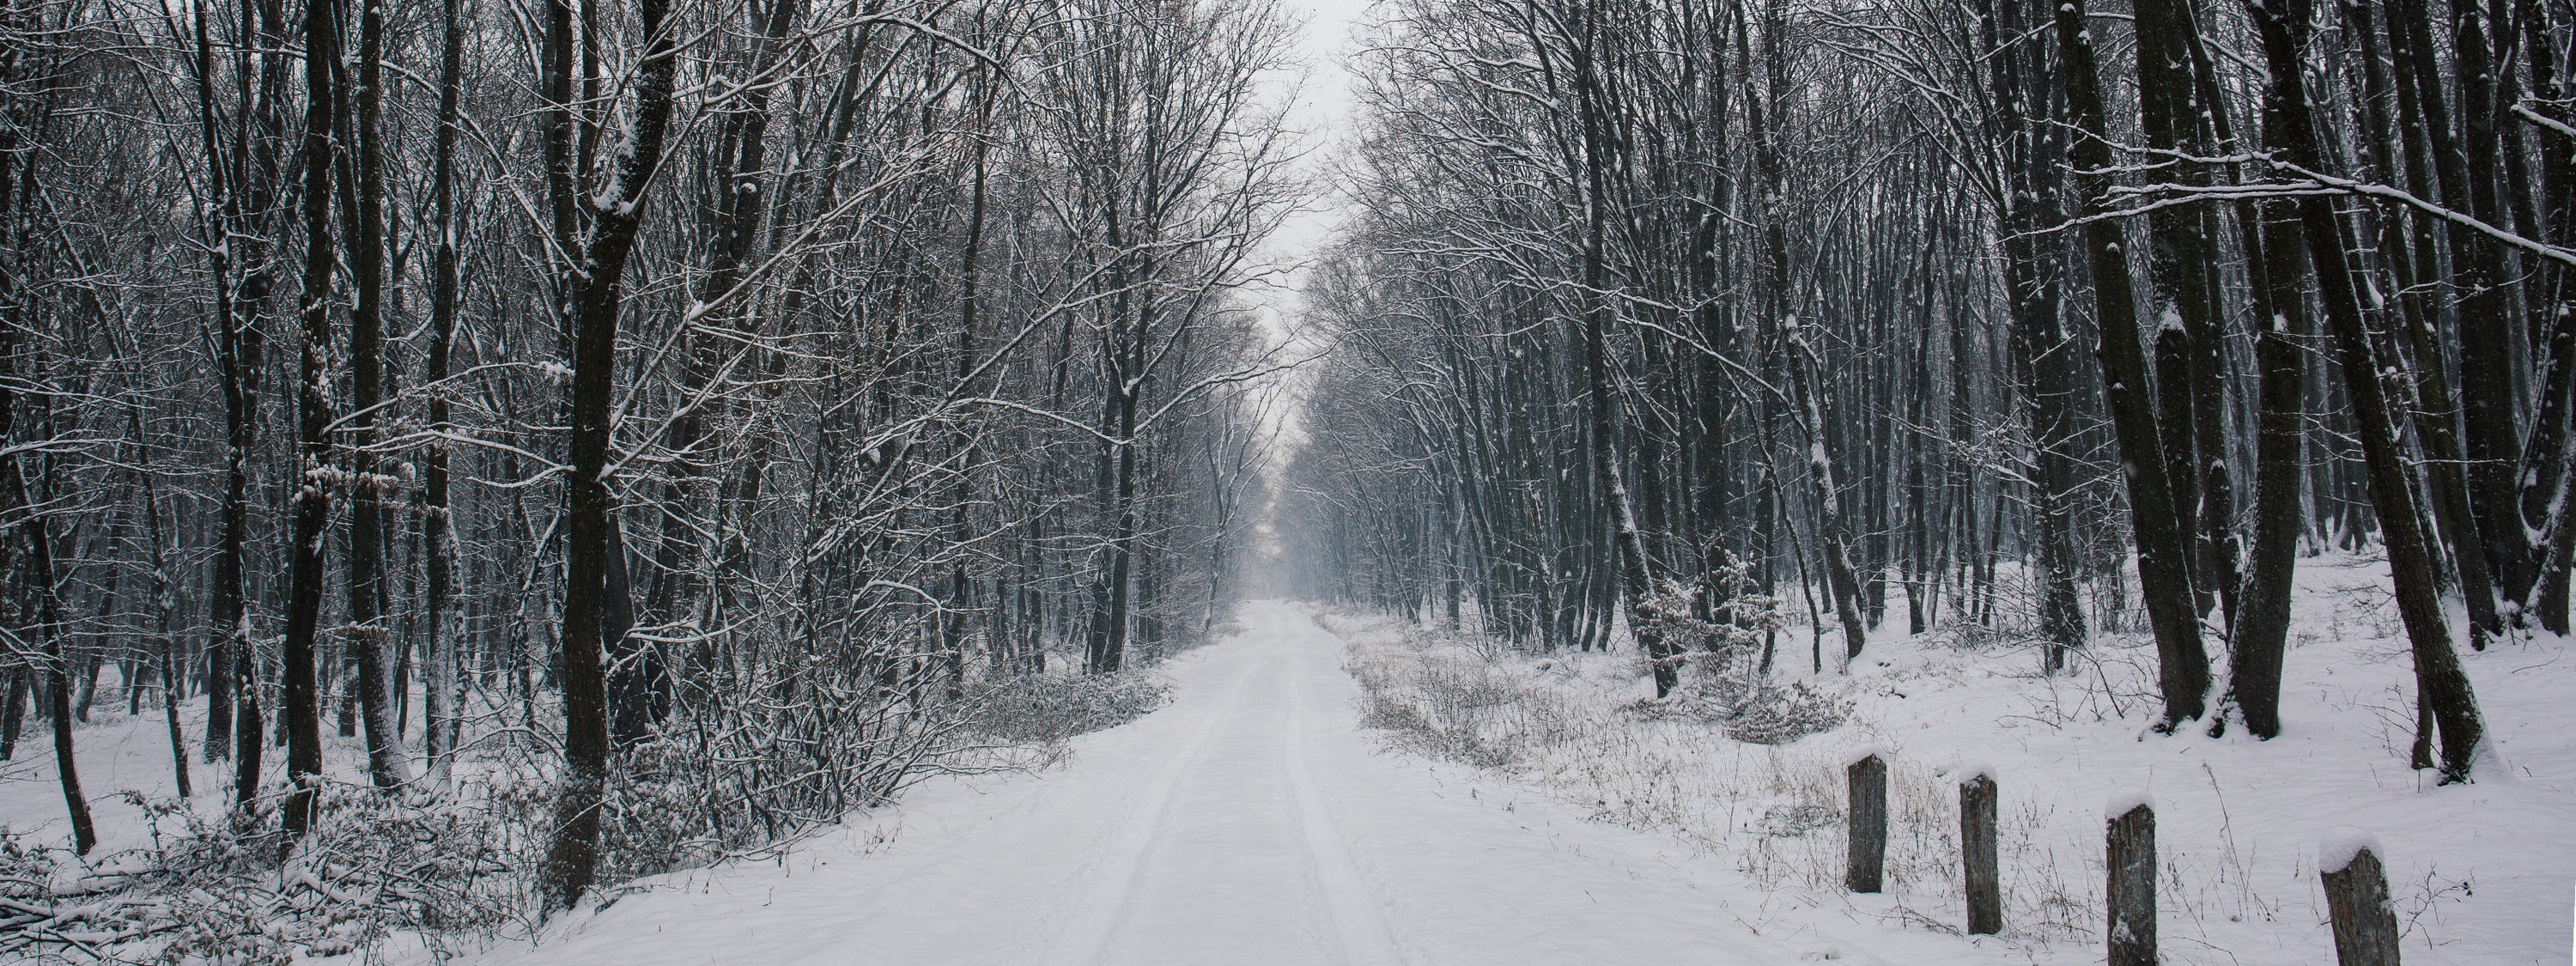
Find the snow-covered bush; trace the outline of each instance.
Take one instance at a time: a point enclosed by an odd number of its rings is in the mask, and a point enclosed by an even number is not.
[[[1130,720],[1160,705],[1166,685],[1146,671],[1111,675],[942,676],[933,661],[862,660],[772,671],[788,678],[762,680],[749,694],[798,694],[795,701],[746,701],[712,697],[691,704],[652,739],[622,753],[613,771],[602,832],[608,882],[705,865],[735,855],[762,853],[856,810],[886,804],[905,788],[933,775],[1031,768],[1057,759],[1065,738]]]
[[[1540,748],[1564,741],[1580,727],[1571,720],[1571,708],[1548,687],[1457,635],[1408,627],[1391,635],[1382,632],[1357,636],[1346,666],[1363,687],[1362,724],[1382,730],[1395,742],[1433,755],[1485,767],[1508,767],[1526,760]],[[1357,642],[1391,637],[1395,646],[1363,647]]]
[[[326,783],[318,790],[312,827],[290,844],[272,820],[253,828],[199,815],[175,800],[133,800],[152,823],[149,845],[76,862],[67,854],[26,848],[13,839],[0,840],[0,903],[10,915],[0,919],[0,957],[44,947],[80,949],[121,961],[178,964],[282,964],[307,956],[333,956],[369,949],[395,933],[410,933],[436,955],[464,952],[509,929],[520,928],[541,840],[529,834],[531,814],[424,792],[385,793],[363,786]],[[499,796],[489,802],[538,801],[542,796]]]
[[[270,964],[396,948],[425,950],[437,958],[478,952],[496,940],[536,933],[538,873],[554,821],[557,759],[544,729],[550,709],[488,708],[498,721],[532,714],[539,727],[492,729],[467,742],[446,770],[396,793],[377,792],[359,775],[327,776],[317,794],[315,822],[289,847],[273,800],[247,825],[214,807],[128,795],[150,824],[148,845],[75,859],[66,850],[34,847],[0,834],[0,959],[89,949],[137,963]],[[601,900],[615,902],[624,882],[778,849],[935,774],[1031,768],[1056,759],[1071,736],[1132,720],[1162,704],[1168,684],[1156,673],[944,677],[933,660],[736,667],[726,690],[679,703],[673,718],[615,757],[602,814]]]
[[[1103,675],[1027,675],[990,680],[969,696],[968,726],[980,734],[1012,741],[1051,743],[1132,720],[1159,707],[1168,696],[1168,682],[1149,672],[1130,671]]]
[[[1662,699],[1636,702],[1632,710],[1645,717],[1697,720],[1719,725],[1735,740],[1758,744],[1778,744],[1837,727],[1848,714],[1849,702],[1798,680],[1780,685],[1761,656],[1765,647],[1789,623],[1780,598],[1760,591],[1747,563],[1730,553],[1705,583],[1667,579],[1663,589],[1645,602],[1649,628],[1663,637],[1684,669],[1678,689]]]

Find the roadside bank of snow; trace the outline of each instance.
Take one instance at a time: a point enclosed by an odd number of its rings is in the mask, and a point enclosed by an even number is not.
[[[1957,935],[1965,916],[1957,850],[1957,780],[1984,770],[2000,783],[2005,933],[1971,941],[2017,962],[2098,962],[2102,924],[2103,803],[2116,795],[2150,794],[2157,808],[2163,948],[2168,963],[2330,963],[2334,957],[2317,867],[2320,841],[2336,827],[2360,828],[2381,840],[2409,963],[2568,963],[2576,882],[2576,673],[2566,642],[2544,636],[2465,655],[2503,763],[2469,786],[2438,788],[2405,760],[2414,725],[2411,668],[2377,559],[2303,559],[2283,697],[2284,734],[2275,740],[2153,733],[2152,647],[2133,635],[2101,635],[2066,677],[2037,676],[2038,654],[1987,635],[1906,634],[1900,601],[1850,674],[1804,675],[1807,627],[1782,632],[1780,671],[1851,705],[1841,727],[1776,746],[1733,741],[1721,724],[1655,710],[1641,666],[1630,652],[1525,654],[1379,617],[1325,614],[1326,624],[1352,640],[1351,669],[1373,687],[1372,719],[1395,744],[1463,762],[1611,823],[1659,832],[1729,865],[1791,922],[1812,906],[1888,929]],[[1855,896],[1842,891],[1844,759],[1862,745],[1879,748],[1890,764],[1891,827],[1885,895]],[[1406,717],[1451,723],[1431,739]]]

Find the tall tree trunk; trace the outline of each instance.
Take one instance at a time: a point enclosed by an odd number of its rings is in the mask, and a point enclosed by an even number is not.
[[[2054,11],[2062,84],[2075,134],[2067,154],[2074,167],[2084,245],[2091,265],[2100,342],[2098,349],[2129,496],[2142,592],[2158,648],[2160,688],[2168,727],[2204,714],[2210,682],[2209,663],[2201,640],[2188,567],[2189,544],[2183,522],[2176,519],[2144,355],[2141,349],[2127,252],[2119,223],[2108,216],[2112,161],[2091,36],[2082,0],[2065,0]]]
[[[311,0],[305,22],[307,106],[303,210],[307,239],[300,312],[302,336],[298,385],[299,465],[309,472],[333,465],[326,432],[332,420],[327,363],[331,342],[332,275],[337,261],[331,214],[336,146],[333,134],[338,102],[333,69],[338,60],[336,0]],[[300,836],[314,821],[322,762],[316,646],[324,581],[324,543],[332,498],[326,485],[310,475],[294,490],[288,615],[283,650],[284,727],[287,733],[289,793],[282,825],[290,838]]]
[[[2206,204],[2159,208],[2148,215],[2150,243],[2147,264],[2151,321],[2175,340],[2169,365],[2160,333],[2157,370],[2159,394],[2172,402],[2158,420],[2177,521],[2188,533],[2200,522],[2211,526],[2200,531],[2194,556],[2183,569],[2192,573],[2197,612],[2205,617],[2223,599],[2232,614],[2233,508],[2215,505],[2229,497],[2224,446],[2214,247],[2216,210]],[[2135,6],[2141,112],[2150,160],[2171,173],[2163,176],[2188,187],[2210,184],[2208,165],[2195,159],[2213,154],[2201,112],[2215,107],[2198,103],[2197,67],[2189,43],[2200,27],[2193,0],[2145,0]]]
[[[142,482],[148,558],[151,569],[150,601],[155,615],[157,645],[154,656],[158,657],[166,727],[171,748],[176,792],[182,801],[192,798],[188,748],[179,713],[185,648],[177,636],[176,593],[172,583],[154,475],[147,471],[137,473]],[[128,409],[129,427],[138,449],[144,436],[139,410]],[[125,680],[130,700],[144,660],[133,662],[138,674]]]
[[[2438,597],[2439,582],[2381,381],[2385,361],[2370,334],[2350,272],[2345,244],[2330,200],[2311,194],[2297,200],[2305,240],[2335,340],[2370,479],[2369,488],[2387,550],[2396,599],[2414,657],[2420,702],[2439,730],[2443,781],[2467,781],[2483,740],[2483,724]],[[2284,161],[2314,171],[2325,171],[2300,69],[2311,23],[2306,0],[2281,0],[2279,11],[2258,0],[2248,0],[2248,14],[2262,41],[2273,84],[2265,111],[2279,120],[2267,124],[2268,138]]]
[[[1112,522],[1109,537],[1110,561],[1104,583],[1097,592],[1099,606],[1092,633],[1093,648],[1088,669],[1094,673],[1115,673],[1123,668],[1131,627],[1129,616],[1132,588],[1133,546],[1136,533],[1136,449],[1135,440],[1137,403],[1134,377],[1122,377],[1122,386],[1112,390],[1111,425],[1115,431],[1106,518]],[[1140,361],[1142,352],[1121,348],[1116,350],[1132,364]],[[1141,336],[1131,334],[1126,341],[1138,341]],[[1122,364],[1120,372],[1134,371]],[[1131,326],[1135,323],[1119,322],[1119,326]]]
[[[382,108],[383,0],[359,0],[361,9],[352,141],[355,152],[355,216],[348,257],[356,291],[350,338],[353,412],[349,415],[351,502],[347,592],[350,625],[345,643],[356,655],[353,689],[364,728],[370,778],[378,789],[393,789],[409,779],[390,687],[392,635],[384,613],[385,512],[381,492],[392,484],[378,473],[374,452],[376,413],[383,401],[383,303],[385,236],[385,192],[380,125]]]
[[[2459,386],[2469,490],[2496,587],[2509,609],[2508,622],[2520,624],[2519,609],[2536,580],[2530,540],[2521,513],[2516,475],[2522,448],[2515,410],[2517,380],[2506,375],[2513,372],[2512,278],[2499,246],[2464,227],[2453,225],[2451,253],[2462,291],[2458,337],[2462,371],[2482,375]],[[2451,0],[2454,62],[2458,83],[2463,168],[2457,180],[2470,214],[2489,225],[2506,225],[2507,211],[2498,186],[2500,139],[2496,121],[2498,76],[2489,39],[2495,35],[2478,0]],[[2443,176],[2446,197],[2455,179],[2447,172]]]
[[[256,426],[257,363],[264,352],[258,318],[275,284],[275,272],[267,265],[268,240],[252,228],[251,214],[267,215],[281,192],[269,187],[286,176],[281,159],[286,147],[285,105],[291,82],[284,53],[289,41],[289,23],[278,0],[243,0],[241,31],[248,32],[255,15],[262,52],[255,93],[247,51],[236,62],[236,95],[250,119],[236,126],[232,156],[246,160],[233,171],[236,197],[244,198],[242,228],[235,235],[247,251],[234,322],[226,327],[227,477],[221,554],[217,561],[214,613],[219,632],[227,636],[231,668],[216,667],[213,673],[230,675],[232,688],[235,816],[245,824],[254,818],[263,754],[271,741],[260,705],[262,687],[243,583],[247,566],[247,464]]]
[[[19,453],[0,454],[0,495],[28,553],[22,580],[29,598],[20,613],[34,618],[32,631],[47,681],[46,692],[59,784],[73,832],[75,854],[84,855],[95,845],[96,836],[86,797],[79,782],[74,746],[71,672],[51,533],[30,491]],[[48,152],[29,150],[22,132],[42,132],[49,105],[40,100],[60,78],[28,75],[30,53],[16,45],[0,53],[0,95],[6,116],[0,116],[0,225],[9,253],[32,251],[34,214],[22,201],[39,195],[35,164]],[[29,260],[19,257],[0,261],[0,370],[9,377],[0,381],[0,446],[17,447],[16,422],[24,386],[42,385],[43,368],[37,347],[22,343],[23,333],[38,332],[27,276]],[[13,686],[6,728],[14,745],[19,703]],[[0,24],[15,32],[28,33],[34,25],[22,22],[13,8]],[[40,433],[50,428],[39,418]]]
[[[2537,610],[2542,627],[2561,635],[2569,634],[2571,551],[2576,551],[2576,530],[2569,527],[2570,488],[2576,488],[2576,273],[2563,266],[2548,266],[2547,285],[2535,298],[2545,304],[2548,324],[2536,404],[2521,461],[2522,515],[2539,540],[2537,585],[2527,606]],[[2517,0],[2515,17],[2521,23],[2522,55],[2530,70],[2531,111],[2559,125],[2537,130],[2543,187],[2541,211],[2545,240],[2564,249],[2576,241],[2576,139],[2565,132],[2576,113],[2571,115],[2555,49],[2557,28],[2544,5],[2533,0]]]
[[[990,121],[998,79],[988,80],[978,72],[976,118],[969,185],[969,208],[960,258],[957,351],[955,363],[956,391],[964,394],[978,369],[976,334],[981,309],[979,263],[983,241],[987,203],[987,165],[991,134]],[[950,569],[947,599],[942,605],[940,625],[943,676],[949,700],[964,698],[966,616],[972,604],[974,585],[965,553],[959,552]],[[954,548],[965,548],[972,540],[973,475],[979,459],[971,430],[961,420],[951,433],[949,458],[958,462],[948,498],[951,506],[950,539]]]
[[[2302,260],[2304,249],[2295,202],[2278,199],[2263,201],[2259,226],[2271,312],[2257,331],[2255,353],[2259,371],[2258,462],[2253,548],[2231,636],[2227,700],[2239,711],[2249,732],[2266,739],[2279,735],[2280,686],[2291,614],[2294,569],[2300,540],[2305,378],[2301,342],[2308,335]],[[2281,150],[2290,127],[2277,86],[2267,95],[2264,127],[2269,149]]]
[[[1820,561],[1844,639],[1844,662],[1856,658],[1865,646],[1867,625],[1862,614],[1860,582],[1850,555],[1848,527],[1836,482],[1836,454],[1827,437],[1830,408],[1823,396],[1820,350],[1809,333],[1815,328],[1797,319],[1790,292],[1785,203],[1786,162],[1780,141],[1785,137],[1785,100],[1789,90],[1786,44],[1787,17],[1784,0],[1770,0],[1764,11],[1767,97],[1746,97],[1748,118],[1762,190],[1764,257],[1762,289],[1765,308],[1783,333],[1782,362],[1790,381],[1790,403],[1807,442],[1808,468]]]
[[[21,664],[8,671],[5,697],[0,697],[0,761],[13,760],[31,700],[33,669],[31,664]]]
[[[1666,696],[1679,684],[1679,668],[1669,646],[1651,617],[1658,590],[1628,489],[1621,441],[1625,418],[1609,385],[1605,328],[1613,308],[1602,295],[1608,280],[1604,256],[1609,201],[1605,183],[1612,163],[1599,64],[1594,57],[1602,37],[1597,7],[1587,7],[1576,49],[1577,106],[1583,131],[1585,226],[1581,269],[1587,290],[1580,322],[1589,426],[1589,460],[1593,477],[1606,501],[1621,597],[1626,601],[1629,628],[1651,666],[1658,697]]]
[[[455,196],[455,150],[461,123],[462,60],[464,39],[461,0],[441,0],[442,50],[431,191],[435,235],[432,254],[432,329],[426,364],[427,419],[435,435],[423,457],[421,497],[425,583],[422,605],[426,621],[423,751],[432,770],[444,779],[459,739],[463,696],[461,686],[462,613],[456,612],[455,568],[458,539],[450,493],[450,437],[455,433],[447,387],[461,294]]]
[[[622,276],[641,227],[647,191],[662,153],[672,111],[678,39],[667,30],[668,0],[637,0],[638,32],[645,40],[635,87],[631,142],[618,150],[612,191],[593,199],[593,226],[576,281],[570,458],[566,522],[566,578],[561,635],[565,762],[558,789],[555,829],[540,873],[547,911],[567,910],[592,885],[597,869],[610,747],[602,650],[614,525],[606,467],[613,428],[610,421]]]
[[[2447,545],[2472,624],[2473,641],[2503,631],[2479,516],[2473,511],[2459,428],[2458,398],[2450,387],[2447,355],[2435,326],[2439,308],[2424,290],[2443,277],[2433,220],[2410,211],[2412,257],[2408,265],[2414,278],[2399,302],[2411,351],[2419,362],[2414,367],[2416,403],[2412,424],[2426,457],[2425,473],[2433,515],[2443,545]],[[2456,173],[2457,159],[2433,59],[2416,57],[2413,44],[2429,35],[2421,21],[2423,0],[2395,0],[2387,29],[2398,123],[2391,145],[2390,152],[2404,159],[2404,189],[2419,198],[2437,198],[2433,176],[2436,169]],[[2347,15],[2371,52],[2370,3],[2348,3]],[[2366,86],[2378,83],[2375,60],[2363,75]],[[2457,184],[2445,181],[2443,199],[2457,195]],[[2428,91],[2436,100],[2428,105],[2422,99]]]
[[[0,456],[0,484],[26,550],[25,575],[34,635],[48,680],[46,691],[59,784],[72,828],[75,854],[85,855],[98,841],[88,804],[80,783],[75,759],[72,660],[66,649],[69,629],[64,622],[53,547],[54,538],[34,500],[18,455]],[[5,364],[13,377],[0,383],[0,443],[16,444],[15,423],[21,400],[18,385],[35,383],[41,376],[35,350],[18,342],[23,316],[0,325],[0,364]],[[15,316],[23,312],[16,278],[0,277],[0,305]],[[23,252],[26,235],[21,223],[13,240]],[[0,208],[0,212],[23,220],[27,213]],[[0,196],[11,194],[12,185],[0,184]]]
[[[2494,599],[2515,583],[2499,564],[2526,546],[2519,524],[2505,526],[2513,510],[2509,490],[2495,491],[2491,468],[2477,465],[2495,441],[2475,438],[2496,431],[2492,402],[2464,388],[2456,394],[2437,394],[2426,380],[2440,368],[2439,337],[2419,332],[2414,349],[2425,362],[2417,367],[2423,415],[2414,423],[2433,463],[2436,509],[2454,551],[2454,564],[2474,620],[2473,635],[2490,629],[2476,615],[2495,612]],[[2492,184],[2482,191],[2459,132],[2454,126],[2425,0],[2397,0],[2391,5],[2389,29],[2401,87],[2412,87],[2413,96],[2399,98],[2408,138],[2424,142],[2443,206],[2495,223]],[[2462,371],[2497,374],[2491,381],[2510,384],[2506,280],[2498,249],[2473,230],[2444,220],[2454,287],[2459,292],[2457,337]],[[2476,41],[2459,66],[2465,111],[2472,115],[2492,108],[2485,44],[2471,12],[2455,22],[2455,43],[2466,33]],[[2455,479],[2458,498],[2448,499],[2441,489]],[[2468,514],[2457,520],[2447,505]],[[2444,467],[2462,466],[2456,476]]]
[[[230,242],[243,223],[235,171],[219,145],[213,54],[208,21],[211,11],[203,0],[191,4],[201,142],[207,163],[209,188],[216,194],[206,222],[208,268],[213,290],[216,362],[226,418],[225,483],[220,513],[222,533],[214,562],[212,622],[208,652],[206,732],[204,754],[209,763],[226,757],[232,738],[234,691],[230,654],[249,643],[241,639],[243,546],[247,498],[248,400],[241,370],[241,311],[236,305]],[[241,30],[252,29],[246,17]]]
[[[74,853],[83,856],[95,846],[97,837],[89,806],[77,774],[74,735],[75,722],[71,697],[73,685],[67,670],[71,660],[66,652],[67,629],[62,619],[59,589],[43,518],[31,505],[22,473],[14,458],[4,461],[17,512],[26,515],[21,525],[30,546],[28,566],[38,611],[38,639],[50,672],[48,691],[55,763],[74,838]],[[0,415],[0,431],[6,428],[7,417]]]

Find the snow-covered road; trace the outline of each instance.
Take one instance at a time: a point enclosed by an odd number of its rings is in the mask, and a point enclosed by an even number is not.
[[[544,945],[494,955],[507,964],[1011,964],[1775,963],[1822,958],[1875,961],[1820,942],[1756,936],[1701,888],[1669,842],[1580,820],[1561,809],[1497,802],[1457,780],[1457,772],[1386,754],[1356,723],[1357,687],[1340,668],[1343,643],[1292,607],[1264,602],[1248,607],[1243,634],[1168,663],[1174,700],[1148,718],[1084,738],[1070,764],[1042,775],[927,783],[873,821],[804,845],[783,862],[682,875],[576,923],[559,923]]]

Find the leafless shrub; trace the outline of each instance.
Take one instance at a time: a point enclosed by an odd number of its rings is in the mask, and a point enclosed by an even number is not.
[[[335,782],[320,789],[315,824],[291,844],[273,829],[199,816],[174,800],[136,800],[152,823],[152,844],[73,866],[69,854],[29,848],[11,839],[0,845],[0,874],[5,876],[9,917],[0,920],[0,956],[73,949],[96,961],[278,965],[306,956],[336,956],[366,949],[396,932],[412,933],[441,958],[474,949],[503,933],[532,926],[524,917],[541,840],[531,819],[548,801],[539,791],[484,796],[472,802],[418,792],[394,794]]]
[[[1048,744],[1130,721],[1158,708],[1168,698],[1169,682],[1149,672],[1123,672],[1118,674],[1067,676],[1034,675],[1004,678],[989,682],[969,697],[968,727],[978,733],[1012,741]]]
[[[1765,641],[1789,623],[1781,598],[1758,592],[1749,564],[1730,553],[1707,584],[1671,582],[1643,608],[1662,637],[1682,649],[1674,659],[1687,667],[1682,687],[1662,699],[1637,702],[1630,710],[1643,717],[1694,720],[1721,726],[1732,739],[1754,744],[1775,745],[1836,728],[1847,718],[1851,703],[1798,680],[1781,686],[1756,659]],[[1706,587],[1714,587],[1716,598],[1703,608],[1701,599]]]
[[[1363,653],[1366,646],[1355,643],[1347,668],[1363,686],[1362,724],[1385,732],[1398,743],[1435,756],[1488,768],[1505,768],[1525,762],[1535,749],[1563,741],[1574,732],[1571,709],[1558,694],[1505,665],[1457,648],[1433,649],[1424,634],[1411,633],[1400,636],[1399,654]]]

